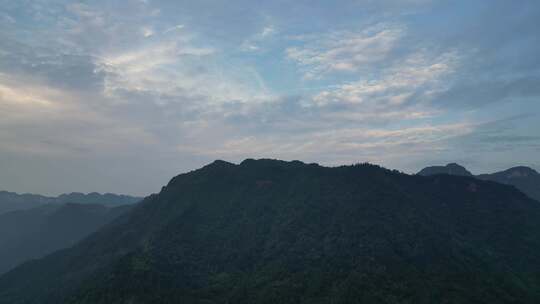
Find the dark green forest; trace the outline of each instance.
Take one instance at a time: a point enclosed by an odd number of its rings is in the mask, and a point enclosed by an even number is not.
[[[42,259],[29,262],[0,277],[0,303],[123,303],[296,303],[539,303],[540,296],[540,204],[520,192],[514,187],[464,176],[437,175],[433,176],[408,175],[369,164],[362,164],[329,168],[297,161],[249,160],[237,165],[219,160],[198,170],[176,176],[159,193],[148,197],[133,209],[71,248],[57,252]]]

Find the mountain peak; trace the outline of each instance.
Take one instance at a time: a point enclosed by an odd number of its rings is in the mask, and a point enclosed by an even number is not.
[[[303,162],[298,160],[288,161],[266,158],[256,159],[248,158],[241,162],[240,165],[241,166],[249,167],[253,166],[260,167],[289,167],[303,166],[307,165]]]
[[[427,176],[441,174],[455,175],[462,176],[473,176],[473,174],[464,167],[456,163],[450,163],[445,166],[433,166],[427,167],[418,172],[418,175]]]
[[[222,160],[218,160],[220,159],[216,160],[215,160],[211,163],[203,167],[203,168],[208,167],[225,167],[236,166],[234,165],[236,164],[232,163]]]
[[[517,166],[504,171],[507,174],[507,178],[524,178],[532,176],[539,175],[539,173],[535,170],[529,167],[523,166]]]

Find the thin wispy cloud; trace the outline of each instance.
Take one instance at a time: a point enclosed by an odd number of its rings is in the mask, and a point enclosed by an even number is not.
[[[176,26],[170,27],[168,28],[163,31],[163,34],[165,34],[176,31],[182,30],[184,27],[184,25],[180,24],[178,25],[174,25]]]
[[[376,25],[356,32],[344,31],[332,32],[321,36],[317,35],[314,37],[300,37],[299,40],[305,43],[300,47],[291,47],[286,49],[287,58],[293,60],[305,70],[304,78],[309,79],[320,78],[329,73],[336,72],[364,72],[372,67],[372,65],[385,59],[395,46],[398,40],[406,30],[398,26],[380,25]]]
[[[341,85],[333,90],[325,90],[320,92],[314,96],[314,100],[318,105],[341,102],[363,104],[365,106],[384,107],[382,108],[400,106],[406,103],[408,99],[413,97],[420,100],[424,97],[428,97],[446,89],[446,85],[442,80],[447,75],[453,72],[458,61],[456,54],[452,52],[439,55],[435,58],[431,58],[423,52],[416,53],[394,65],[387,68],[383,68],[376,77],[359,80]]]
[[[261,51],[261,44],[263,44],[266,39],[268,39],[272,36],[277,34],[277,30],[271,25],[266,25],[268,26],[263,27],[261,31],[248,38],[244,40],[240,46],[240,50],[248,52],[254,52]]]

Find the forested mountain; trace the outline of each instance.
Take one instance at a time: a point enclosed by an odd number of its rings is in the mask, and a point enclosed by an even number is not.
[[[65,204],[50,204],[26,210],[13,211],[0,215],[0,273],[7,271],[21,263],[30,259],[40,258],[54,251],[70,247],[115,218],[129,210],[132,206],[128,205],[111,208],[102,205],[88,204],[78,204],[69,203]]]
[[[94,192],[87,194],[79,193],[75,192],[67,194],[62,194],[56,197],[51,197],[33,194],[19,194],[12,192],[4,191],[0,191],[0,214],[11,211],[24,210],[47,204],[63,204],[68,203],[91,204],[97,204],[109,206],[118,206],[126,204],[132,204],[141,200],[143,198],[125,195],[121,195],[108,193],[102,194]]]
[[[540,175],[538,172],[531,168],[523,166],[518,166],[502,171],[489,174],[482,174],[474,176],[479,179],[493,181],[514,186],[524,193],[540,202]],[[443,174],[467,176],[473,176],[468,170],[457,164],[453,163],[445,166],[437,166],[427,167],[418,172],[419,175],[427,176],[439,174]]]
[[[0,277],[0,303],[305,303],[539,303],[540,296],[540,204],[510,186],[468,177],[445,175],[430,176],[408,175],[367,164],[330,168],[312,164],[271,160],[247,160],[238,165],[217,161],[201,169],[177,176],[158,194],[150,196],[127,213],[71,248],[22,265]]]

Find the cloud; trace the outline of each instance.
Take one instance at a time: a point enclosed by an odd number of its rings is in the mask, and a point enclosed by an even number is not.
[[[176,25],[172,27],[170,27],[163,31],[163,34],[166,34],[170,32],[181,30],[184,28],[184,25],[180,24],[178,25]]]
[[[459,65],[460,58],[454,50],[443,54],[432,54],[425,50],[420,50],[381,70],[376,77],[369,79],[360,79],[334,86],[313,94],[306,102],[306,106],[318,108],[325,119],[375,126],[384,124],[390,126],[399,122],[406,122],[414,124],[420,124],[428,120],[432,121],[443,115],[444,111],[433,105],[437,98],[448,89],[447,80],[452,77]]]
[[[12,106],[18,108],[49,108],[55,106],[54,100],[59,96],[59,92],[46,87],[14,87],[0,83],[0,102],[3,107]],[[4,75],[0,74],[3,83],[6,81]]]
[[[327,74],[335,72],[357,72],[369,68],[374,64],[380,62],[386,58],[403,35],[406,30],[402,27],[394,25],[379,24],[357,32],[344,31],[332,32],[320,37],[298,37],[304,42],[302,46],[296,47],[290,47],[285,50],[287,58],[297,63],[304,72],[304,78],[309,79],[315,79],[323,77]]]
[[[141,27],[141,32],[144,37],[147,38],[148,38],[154,35],[154,31],[149,27],[143,27],[142,29]]]
[[[179,65],[183,63],[187,64],[192,60],[198,60],[198,58],[208,56],[214,53],[214,49],[208,48],[191,46],[187,41],[180,42],[173,40],[154,43],[127,51],[123,51],[106,55],[98,59],[97,65],[101,67],[106,73],[106,84],[105,91],[108,95],[116,89],[133,90],[142,90],[146,89],[155,90],[163,93],[172,91],[178,86],[186,86],[186,82],[190,82],[189,77],[183,77],[183,79],[179,79],[185,71],[186,67]],[[174,69],[177,66],[178,70]]]
[[[528,125],[534,125],[534,122],[538,120],[538,115],[524,114],[500,119],[484,122],[478,123],[475,132],[455,139],[461,146],[474,153],[485,153],[491,150],[501,149],[514,151],[518,152],[527,148],[536,148],[540,141],[540,136],[533,132],[525,132],[522,130],[524,121]]]
[[[6,153],[19,153],[23,155],[39,155],[69,157],[88,155],[94,153],[117,153],[126,145],[130,145],[155,142],[151,136],[135,124],[129,124],[125,121],[120,122],[109,116],[104,112],[98,111],[90,104],[80,102],[80,96],[61,90],[42,85],[38,83],[29,83],[29,79],[17,79],[0,74],[0,141],[9,144],[1,145],[0,150]]]
[[[240,47],[241,50],[247,52],[255,52],[261,50],[261,44],[263,44],[265,40],[269,39],[269,38],[277,33],[277,31],[274,26],[270,25],[266,25],[268,26],[263,27],[261,31],[244,40],[241,44]]]
[[[48,29],[43,37],[59,37],[48,42],[40,38],[30,41],[16,39],[0,46],[0,106],[2,110],[2,131],[0,137],[7,145],[0,147],[4,151],[15,154],[51,157],[81,157],[105,155],[109,157],[142,149],[149,146],[158,146],[163,151],[189,137],[191,132],[182,128],[210,119],[221,120],[228,114],[222,112],[225,103],[268,103],[274,98],[259,88],[263,81],[251,68],[223,66],[219,60],[220,49],[201,41],[196,33],[185,31],[183,25],[168,26],[158,23],[144,22],[145,26],[140,27],[141,21],[147,21],[144,14],[134,14],[132,19],[113,11],[107,11],[96,6],[69,2],[65,7],[70,20],[61,19]],[[270,29],[263,29],[262,36],[270,35]],[[142,30],[125,32],[129,28]],[[167,28],[161,34],[156,29]],[[117,36],[121,41],[110,41]]]
[[[276,33],[276,32],[275,28],[272,26],[265,26],[261,32],[260,32],[259,36],[263,38],[272,35]]]
[[[467,108],[472,109],[496,103],[507,102],[513,102],[523,100],[528,100],[535,104],[540,96],[540,77],[533,75],[527,76],[505,75],[505,79],[501,79],[497,77],[487,80],[478,79],[469,81],[459,80],[455,81],[452,87],[439,96],[436,102],[438,106],[454,108]]]
[[[16,20],[12,17],[9,15],[4,13],[0,13],[0,20],[4,23],[8,23],[12,24],[16,23]]]
[[[93,56],[86,54],[70,53],[65,50],[61,51],[54,48],[37,47],[33,45],[21,42],[8,38],[4,38],[5,44],[0,45],[0,72],[12,75],[25,75],[30,78],[37,79],[52,86],[70,90],[95,91],[100,91],[102,87],[104,75],[99,71],[94,63]]]
[[[285,10],[276,1],[256,5],[245,0],[240,3],[158,1],[38,1],[6,2],[0,20],[0,162],[14,164],[10,172],[0,174],[0,182],[13,190],[34,191],[21,188],[31,184],[33,189],[121,191],[143,194],[156,190],[174,174],[197,167],[214,158],[275,157],[335,164],[370,161],[412,172],[435,161],[471,160],[471,156],[500,165],[516,158],[530,161],[537,155],[540,144],[534,131],[540,127],[533,116],[491,126],[487,123],[524,112],[538,113],[538,40],[535,33],[539,6],[527,0],[523,8],[496,0],[493,6],[478,2],[448,6],[436,1],[365,0],[339,3],[290,2]],[[496,14],[496,8],[512,16]]]
[[[277,157],[285,159],[301,159],[317,161],[329,164],[339,164],[355,162],[361,159],[380,163],[384,159],[414,154],[421,154],[427,151],[443,150],[447,149],[447,141],[452,138],[471,133],[475,127],[467,124],[454,124],[434,126],[430,125],[392,130],[381,129],[350,128],[335,130],[320,131],[298,134],[284,138],[280,136],[270,134],[266,136],[238,136],[234,138],[206,144],[197,148],[182,146],[178,147],[179,151],[186,151],[203,155],[207,155],[211,158],[222,157],[238,160],[255,155],[259,157]],[[327,159],[322,155],[327,155]]]

